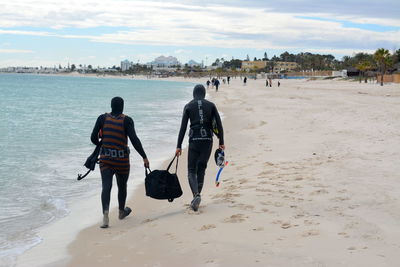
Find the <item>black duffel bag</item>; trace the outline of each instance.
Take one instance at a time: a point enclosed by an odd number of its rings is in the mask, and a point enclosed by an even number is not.
[[[169,170],[176,157],[176,155],[169,164],[167,170],[156,170],[152,171],[148,168],[146,168],[146,173],[145,184],[146,195],[152,198],[159,199],[166,199],[171,203],[175,198],[179,198],[183,193],[177,176],[178,158],[176,160],[176,168],[175,173],[170,173]]]

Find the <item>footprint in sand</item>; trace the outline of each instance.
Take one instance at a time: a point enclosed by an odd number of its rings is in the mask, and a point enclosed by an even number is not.
[[[233,191],[239,189],[240,187],[236,185],[230,185],[224,188],[229,191]]]
[[[239,184],[243,184],[248,182],[248,179],[244,178],[240,179],[239,180]]]
[[[260,188],[257,188],[256,191],[261,192],[274,192],[270,189]]]
[[[224,223],[239,223],[245,221],[246,218],[248,218],[248,216],[246,216],[243,214],[235,214],[223,220]]]
[[[252,231],[262,231],[265,229],[262,227],[256,227],[258,228],[253,228]]]
[[[155,221],[155,219],[147,219],[145,220],[144,220],[140,223],[143,224]]]
[[[238,204],[230,206],[228,207],[233,207],[238,208],[242,210],[254,210],[254,206],[252,205],[248,205],[240,203],[241,204]]]
[[[326,194],[330,193],[326,190],[324,189],[320,189],[315,191],[314,191],[309,194],[312,195],[316,195]]]
[[[310,220],[304,220],[304,224],[307,225],[319,225],[320,223]]]
[[[342,232],[338,233],[338,235],[343,236],[345,238],[349,238],[350,236],[345,232]]]
[[[320,234],[319,230],[312,229],[314,230],[310,230],[302,233],[302,236],[305,237],[316,236]]]
[[[264,121],[261,121],[259,125],[260,126],[266,125],[268,123]]]
[[[264,166],[274,166],[274,164],[270,162],[264,162]]]
[[[164,235],[170,239],[170,240],[174,240],[175,238],[175,236],[171,233],[167,233]]]
[[[209,224],[207,225],[203,225],[199,230],[199,231],[203,231],[215,228],[217,227],[213,224]]]
[[[341,202],[350,200],[350,198],[346,196],[344,197],[336,197],[329,200],[331,200],[337,202]]]
[[[242,194],[235,193],[231,193],[227,192],[229,193],[225,193],[215,194],[216,195],[212,196],[212,199],[222,199],[226,200],[238,197],[242,196],[240,195]]]
[[[286,229],[290,228],[293,226],[289,223],[291,222],[284,222],[286,223],[282,223],[281,228]]]

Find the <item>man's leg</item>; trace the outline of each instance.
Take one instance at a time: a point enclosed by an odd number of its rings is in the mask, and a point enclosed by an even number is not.
[[[118,188],[118,192],[119,212],[119,219],[123,219],[131,213],[131,209],[129,207],[125,207],[126,200],[127,196],[127,182],[129,177],[129,173],[125,174],[122,174],[116,173],[116,176]]]
[[[199,154],[199,152],[197,148],[197,143],[190,143],[189,145],[188,162],[188,174],[189,184],[193,195],[193,199],[190,205],[191,209],[195,211],[197,211],[201,200],[200,195],[198,191],[197,169]]]
[[[102,168],[101,172],[102,184],[102,189],[101,198],[102,202],[103,218],[103,224],[100,228],[107,228],[109,223],[108,212],[109,214],[110,197],[112,185],[112,181],[113,175],[114,173],[112,169],[108,168]]]
[[[195,196],[199,193],[198,190],[197,169],[197,163],[199,155],[199,151],[197,150],[196,143],[190,143],[189,145],[188,158],[188,177],[189,183],[193,196]]]
[[[200,152],[197,164],[197,172],[198,188],[198,192],[201,193],[203,187],[205,174],[205,169],[206,171],[208,161],[210,157],[212,149],[212,142],[203,142],[205,143],[201,143]]]

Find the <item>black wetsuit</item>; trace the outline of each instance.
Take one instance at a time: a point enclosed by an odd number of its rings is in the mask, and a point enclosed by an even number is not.
[[[180,131],[178,137],[177,148],[181,148],[184,137],[187,127],[188,120],[190,120],[189,141],[188,166],[188,178],[191,189],[194,196],[202,191],[205,172],[212,148],[213,133],[212,128],[212,121],[215,120],[218,131],[219,145],[224,145],[223,133],[223,129],[220,117],[216,106],[211,102],[204,99],[205,95],[205,86],[199,85],[194,88],[193,94],[194,99],[187,104],[184,108]]]
[[[107,168],[101,171],[102,183],[102,193],[101,195],[103,212],[109,210],[111,187],[112,189],[112,178],[115,173],[118,187],[118,194],[119,210],[124,210],[127,194],[127,182],[130,174],[122,174],[116,173],[112,168]],[[130,137],[129,138],[136,151],[141,155],[143,159],[147,157],[144,151],[141,143],[135,132],[133,119],[128,116],[125,116],[124,121],[124,127],[126,135]],[[91,140],[93,144],[97,145],[101,143],[99,140],[99,132],[103,127],[106,116],[105,114],[101,114],[98,118],[92,132],[91,136]],[[118,116],[123,112],[111,112],[111,116]]]

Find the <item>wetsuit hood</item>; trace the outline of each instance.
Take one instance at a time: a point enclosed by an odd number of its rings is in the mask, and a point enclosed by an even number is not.
[[[200,84],[199,84],[195,86],[193,90],[193,95],[194,99],[204,99],[206,94],[206,90],[204,86]]]
[[[116,115],[122,114],[124,105],[124,100],[120,97],[114,97],[111,101],[111,105],[112,113]]]

